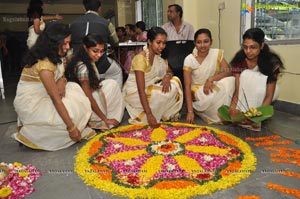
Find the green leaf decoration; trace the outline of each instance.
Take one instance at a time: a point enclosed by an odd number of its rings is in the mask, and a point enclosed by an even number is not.
[[[232,120],[229,114],[229,106],[225,105],[222,105],[224,106],[219,107],[218,111],[219,115],[223,118],[224,121],[231,122],[241,122],[242,120],[246,118],[251,121],[257,123],[258,123],[267,119],[273,116],[274,112],[273,106],[272,105],[262,106],[257,108],[257,110],[262,112],[262,116],[252,117],[245,117],[243,113],[242,113],[235,118],[233,119]]]

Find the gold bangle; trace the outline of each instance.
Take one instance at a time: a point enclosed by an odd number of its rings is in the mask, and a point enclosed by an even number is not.
[[[65,76],[62,76],[61,78],[66,84],[67,82],[67,80]]]
[[[171,72],[168,72],[164,75],[166,76],[170,76],[172,79],[173,75]]]
[[[188,111],[188,113],[193,113],[193,111]]]
[[[70,132],[74,131],[77,127],[75,124],[69,129],[68,127],[67,130],[69,132]]]

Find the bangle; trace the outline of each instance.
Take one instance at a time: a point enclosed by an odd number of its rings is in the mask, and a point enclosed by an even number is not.
[[[58,81],[61,80],[65,81],[63,82],[66,83],[67,83],[67,78],[66,80],[65,76],[61,76],[63,77],[60,77]]]
[[[168,72],[164,75],[166,76],[170,76],[172,79],[173,75],[171,72]]]
[[[193,111],[188,111],[188,113],[193,113]]]
[[[209,80],[209,78],[205,81],[208,82],[212,83],[214,81]]]
[[[70,128],[67,128],[67,131],[70,132],[74,131],[77,127],[75,124]]]

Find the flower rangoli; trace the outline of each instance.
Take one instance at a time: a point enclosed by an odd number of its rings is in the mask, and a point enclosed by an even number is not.
[[[153,129],[145,125],[131,125],[122,127],[108,131],[97,136],[87,143],[79,152],[76,158],[75,170],[87,185],[93,186],[101,190],[107,191],[117,195],[133,198],[186,198],[198,195],[209,194],[217,190],[224,189],[240,182],[241,179],[248,177],[255,168],[256,159],[248,144],[236,137],[230,134],[214,128],[180,123],[164,123],[158,129]]]

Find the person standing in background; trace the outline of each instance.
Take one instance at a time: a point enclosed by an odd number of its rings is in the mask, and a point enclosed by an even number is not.
[[[28,7],[27,12],[27,16],[29,20],[28,23],[28,34],[27,45],[29,49],[34,45],[38,37],[45,28],[45,22],[43,21],[58,20],[62,20],[63,18],[62,16],[58,15],[54,15],[52,16],[48,15],[44,15],[43,10],[43,6],[44,4],[42,0],[31,0]]]
[[[168,22],[163,25],[162,28],[167,32],[168,36],[167,40],[169,41],[178,40],[193,40],[194,38],[194,29],[192,25],[186,22],[182,19],[183,13],[182,7],[177,4],[173,4],[168,6],[167,16],[168,18]]]
[[[83,4],[86,11],[86,13],[73,21],[70,26],[72,32],[71,45],[74,54],[82,47],[82,43],[83,39],[88,33],[100,35],[106,45],[108,42],[111,46],[111,49],[114,49],[117,45],[119,41],[114,25],[109,21],[103,17],[99,15],[101,8],[101,1],[97,0],[83,0]],[[99,60],[95,63],[100,74],[104,74],[104,76],[110,76],[113,74],[120,73],[116,76],[118,80],[119,79],[123,79],[122,72],[120,66],[111,60],[111,58],[108,58],[107,53],[104,53]],[[107,47],[105,44],[105,50]]]
[[[101,36],[105,43],[108,43],[113,47],[117,45],[119,41],[118,37],[116,33],[115,28],[113,24],[103,17],[99,15],[99,14],[101,7],[101,1],[97,0],[83,0],[83,4],[86,11],[87,12],[83,15],[74,20],[70,25],[72,33],[71,44],[72,49],[73,48],[74,52],[79,49],[81,48],[83,38],[89,33],[96,34]]]

